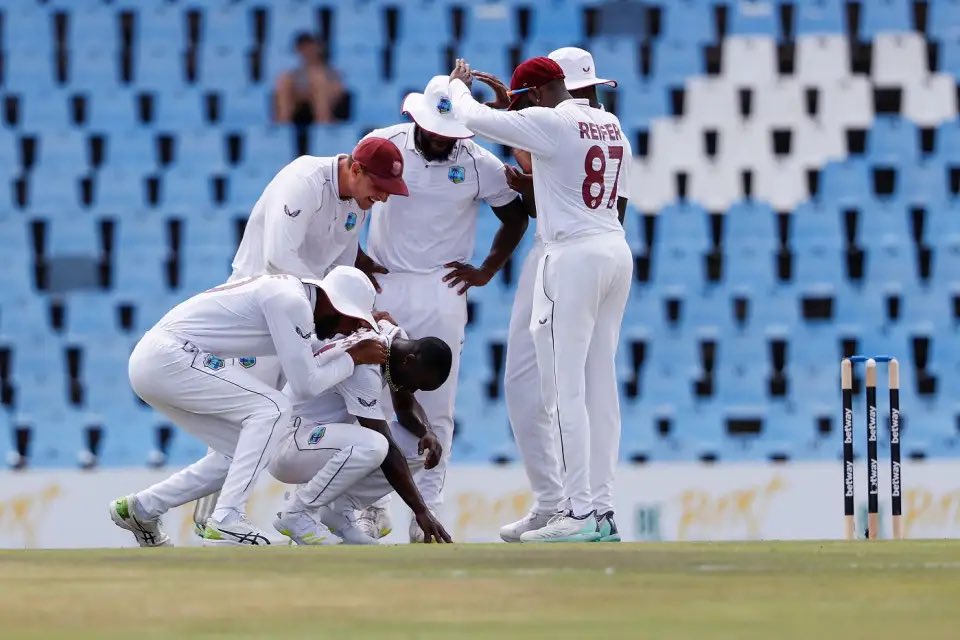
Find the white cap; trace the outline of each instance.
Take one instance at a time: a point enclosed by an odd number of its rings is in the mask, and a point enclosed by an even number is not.
[[[576,47],[563,47],[551,52],[548,57],[558,63],[565,75],[565,85],[568,91],[575,90],[600,84],[604,84],[613,87],[617,87],[617,81],[597,77],[593,58],[590,52]]]
[[[448,94],[449,77],[444,75],[437,75],[430,80],[423,93],[411,93],[406,96],[402,104],[401,113],[409,114],[417,125],[427,132],[444,137],[460,139],[474,137],[473,132],[456,120],[452,112],[452,105]]]
[[[322,280],[303,278],[303,283],[315,286],[323,290],[334,308],[341,314],[366,321],[374,331],[379,331],[378,326],[372,315],[376,295],[374,287],[367,276],[357,268],[346,266],[335,266]]]

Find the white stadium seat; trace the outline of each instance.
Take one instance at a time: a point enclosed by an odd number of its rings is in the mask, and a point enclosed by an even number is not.
[[[752,189],[755,200],[767,202],[777,211],[791,211],[800,203],[808,198],[805,169],[797,163],[789,159],[778,159],[758,167],[753,173]]]
[[[850,64],[848,44],[845,35],[806,35],[797,37],[796,52],[795,77],[805,85],[816,86],[828,84],[850,75]]]
[[[737,88],[722,78],[716,78],[704,76],[689,78],[685,85],[685,119],[704,127],[721,127],[739,119]]]
[[[821,88],[819,96],[818,118],[827,126],[870,128],[874,116],[873,107],[872,86],[866,77],[858,75],[841,79],[834,86]]]
[[[772,143],[770,130],[767,125],[754,119],[731,124],[720,130],[719,135],[717,160],[738,169],[752,168],[772,160]]]
[[[667,167],[639,159],[635,159],[631,168],[629,189],[631,205],[646,213],[653,213],[676,200],[675,180],[673,171]]]
[[[690,121],[668,118],[653,119],[650,131],[650,151],[649,156],[652,162],[659,166],[671,169],[686,168],[698,161],[703,155],[703,134],[701,129]]]
[[[907,84],[904,88],[903,107],[904,116],[921,126],[935,126],[945,121],[952,120],[957,117],[957,85],[953,76],[944,74],[934,74],[927,77],[925,81]]]
[[[688,174],[688,190],[689,198],[698,203],[709,211],[724,211],[743,197],[742,188],[741,172],[736,168],[725,163],[707,160],[695,166]]]
[[[825,124],[819,120],[805,119],[793,128],[791,151],[791,157],[799,165],[805,168],[820,168],[828,161],[841,159],[846,156],[844,130],[836,126]]]
[[[776,44],[774,39],[769,36],[732,36],[725,39],[722,46],[722,70],[721,75],[729,82],[738,86],[753,86],[769,84],[775,80],[777,70],[776,59]]]
[[[882,33],[877,35],[873,42],[872,78],[874,83],[879,86],[902,85],[919,82],[927,77],[926,48],[924,37],[918,33]]]
[[[755,119],[772,127],[789,127],[798,123],[806,117],[805,106],[805,89],[800,83],[794,80],[785,79],[772,84],[756,88],[753,92],[751,118]]]

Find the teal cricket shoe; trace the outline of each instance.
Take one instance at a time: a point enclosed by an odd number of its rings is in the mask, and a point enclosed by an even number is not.
[[[614,520],[614,512],[610,511],[598,516],[597,514],[598,528],[600,536],[596,542],[620,542],[621,538]]]

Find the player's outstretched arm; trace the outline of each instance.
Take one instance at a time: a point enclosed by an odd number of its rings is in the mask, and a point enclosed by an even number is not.
[[[413,512],[418,524],[425,534],[424,541],[441,543],[452,542],[452,538],[431,513],[425,504],[419,491],[414,482],[409,470],[405,457],[396,444],[385,421],[358,417],[358,422],[364,427],[375,431],[386,437],[388,444],[388,451],[386,457],[381,465],[381,470],[389,483]]]
[[[397,420],[402,427],[419,439],[418,448],[421,455],[426,453],[425,468],[430,469],[438,465],[443,453],[441,444],[430,426],[429,421],[423,409],[412,392],[401,390],[391,390],[391,396]]]

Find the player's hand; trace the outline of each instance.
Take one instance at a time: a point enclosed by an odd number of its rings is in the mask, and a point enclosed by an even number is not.
[[[523,172],[528,174],[532,174],[532,158],[530,152],[525,150],[514,148],[512,151],[514,157]]]
[[[525,197],[529,197],[533,192],[533,182],[531,174],[522,172],[512,166],[504,165],[504,171],[508,186],[513,190],[519,193]]]
[[[442,282],[449,282],[448,287],[452,288],[458,286],[462,287],[458,290],[458,295],[463,295],[470,287],[479,286],[484,286],[492,279],[494,272],[457,261],[452,261],[443,266],[453,270],[443,277]]]
[[[485,72],[477,71],[473,71],[471,76],[490,87],[494,92],[496,100],[485,103],[486,106],[495,109],[507,109],[511,101],[508,88],[500,79],[493,75]]]
[[[355,262],[355,267],[362,271],[369,279],[373,285],[377,293],[382,293],[381,288],[374,274],[388,274],[389,270],[376,262],[366,254],[359,253]]]
[[[393,325],[399,327],[399,325],[389,312],[385,311],[374,311],[372,315],[379,325],[380,321],[388,322]]]
[[[388,352],[386,346],[377,338],[367,338],[349,347],[346,350],[353,360],[355,365],[381,365],[386,363]]]
[[[428,470],[434,468],[439,464],[442,454],[442,447],[436,435],[433,431],[429,430],[420,439],[418,445],[418,452],[421,456],[426,452],[426,456],[424,468]]]
[[[472,85],[472,74],[468,63],[463,58],[456,58],[455,66],[450,76],[450,81],[460,79],[469,89]]]
[[[430,511],[425,509],[423,512],[414,514],[417,524],[424,533],[424,543],[429,543],[433,542],[442,543],[448,543],[452,542],[452,538]]]

